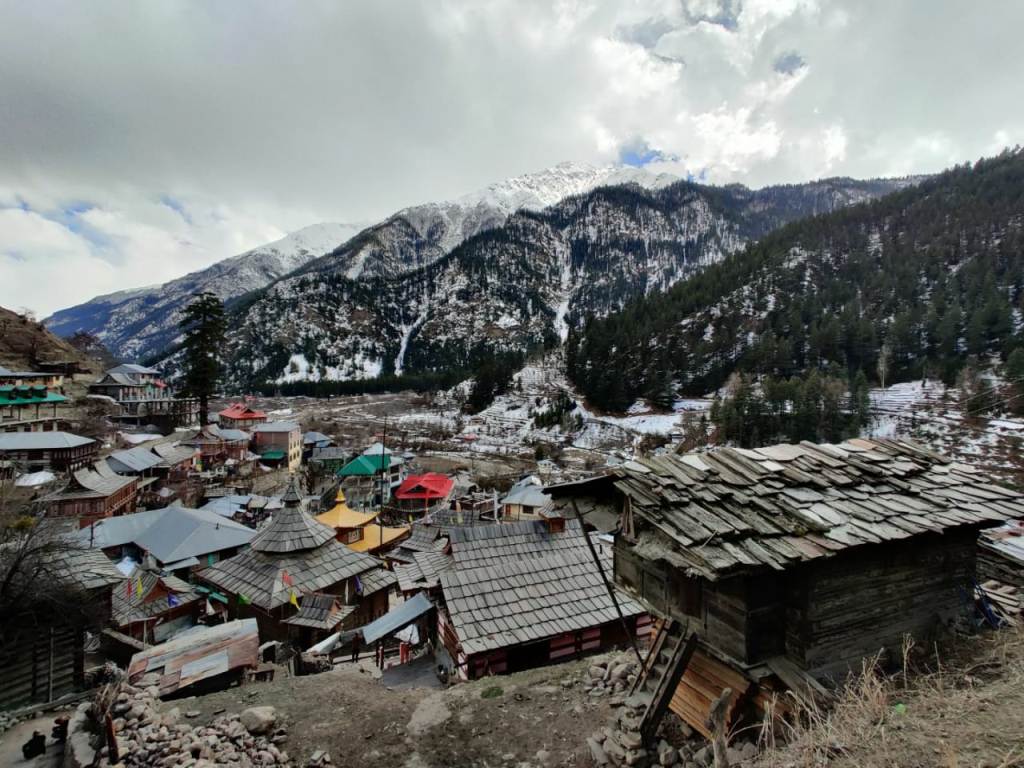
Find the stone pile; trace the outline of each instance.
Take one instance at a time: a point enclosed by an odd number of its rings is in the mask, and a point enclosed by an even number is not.
[[[641,723],[646,703],[636,695],[625,696],[621,703],[612,700],[619,707],[611,724],[594,733],[586,742],[594,764],[602,768],[607,766],[637,768],[652,768],[656,766],[684,768],[711,768],[714,763],[712,747],[699,739],[688,740],[677,748],[663,739],[659,739],[656,747],[644,744],[640,731]],[[751,765],[757,754],[756,746],[750,742],[729,747],[727,751],[730,767],[741,768]],[[603,682],[607,690],[609,680],[614,680],[616,672],[612,671],[611,676]],[[684,734],[693,733],[684,724]]]
[[[291,760],[282,747],[287,738],[287,730],[279,725],[274,707],[252,707],[239,714],[220,714],[208,725],[191,725],[181,721],[181,715],[176,707],[164,712],[160,712],[157,687],[141,688],[123,684],[111,708],[120,761],[112,764],[106,744],[100,748],[97,765],[101,767],[116,765],[126,768],[194,768],[276,766],[291,768]]]
[[[19,722],[19,718],[9,713],[0,712],[0,734],[13,727]]]
[[[583,676],[582,685],[587,694],[592,697],[610,696],[613,706],[620,706],[625,699],[636,678],[639,666],[635,661],[621,660],[595,661]]]

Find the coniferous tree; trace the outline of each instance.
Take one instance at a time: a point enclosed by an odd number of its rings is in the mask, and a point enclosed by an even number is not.
[[[221,364],[220,360],[226,329],[223,303],[214,293],[202,292],[183,310],[179,326],[185,337],[182,345],[183,357],[183,392],[199,399],[200,411],[200,423],[205,426],[209,418],[209,400],[215,392],[221,373]]]

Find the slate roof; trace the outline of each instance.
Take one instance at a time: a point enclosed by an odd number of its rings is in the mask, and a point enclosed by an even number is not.
[[[662,559],[695,575],[713,579],[735,572],[765,569],[782,570],[799,563],[835,555],[848,549],[966,526],[976,527],[1024,516],[1024,494],[998,486],[979,469],[941,457],[909,441],[855,439],[837,445],[783,444],[756,449],[721,449],[710,453],[662,456],[625,464],[594,483],[610,483],[627,498],[639,532],[635,553],[649,559]]]
[[[395,565],[394,572],[397,577],[400,590],[404,592],[436,588],[440,583],[440,573],[453,566],[454,561],[452,557],[442,552],[414,552],[412,556],[412,562],[408,564]]]
[[[159,561],[165,564],[245,545],[255,536],[255,531],[206,509],[193,509],[180,506],[172,506],[103,519],[73,534],[84,547],[91,545],[99,550],[131,543],[149,552]]]
[[[250,548],[203,571],[202,579],[233,595],[245,595],[253,604],[266,610],[271,610],[289,602],[292,589],[298,594],[322,591],[352,577],[380,567],[380,561],[369,555],[355,552],[334,539],[332,530],[330,540],[316,548],[288,553],[263,552]],[[291,578],[292,586],[286,585],[281,573]]]
[[[594,561],[585,546],[582,550],[562,551],[545,556],[495,562],[483,567],[449,569],[440,574],[440,582],[452,623],[464,652],[470,655],[617,621],[617,613]],[[620,592],[617,598],[624,615],[632,616],[645,612],[640,604]],[[605,570],[610,574],[612,565],[610,554],[603,552]]]
[[[123,580],[112,592],[112,613],[114,621],[121,626],[153,618],[172,609],[164,595],[149,599],[152,592],[161,584],[168,591],[174,593],[182,606],[201,600],[201,595],[193,590],[193,586],[174,576],[163,576],[151,570],[142,570]],[[142,592],[141,597],[136,585],[141,578]]]
[[[18,432],[0,433],[0,452],[20,450],[54,450],[67,449],[95,443],[93,439],[61,431],[43,431],[38,432]]]
[[[84,589],[91,590],[111,587],[121,582],[123,576],[101,550],[86,548],[72,539],[72,546],[59,548],[52,554],[51,561],[45,565],[52,577],[59,579],[69,579]]]
[[[164,466],[173,466],[191,460],[196,454],[194,449],[179,445],[159,444],[152,447],[152,451],[162,458]]]
[[[367,596],[384,589],[389,589],[393,587],[397,584],[397,575],[392,571],[382,567],[363,574],[359,577],[362,595]]]
[[[462,569],[493,565],[529,558],[543,557],[564,552],[588,550],[577,520],[567,520],[563,532],[550,533],[545,522],[538,520],[528,520],[518,522],[449,529],[451,551],[456,567]]]
[[[261,552],[282,554],[312,550],[335,538],[335,530],[307,514],[300,506],[286,506],[274,513],[269,523],[259,531],[249,544],[253,549]]]
[[[283,621],[286,624],[324,630],[332,630],[340,624],[357,609],[355,605],[343,605],[335,595],[316,593],[304,595],[301,599],[299,612]]]

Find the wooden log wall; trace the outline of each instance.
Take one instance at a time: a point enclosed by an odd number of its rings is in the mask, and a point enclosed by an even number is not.
[[[0,710],[8,709],[52,701],[74,691],[80,685],[82,676],[82,631],[69,627],[41,631],[30,638],[25,638],[13,648],[5,649],[0,677]]]
[[[848,553],[794,572],[788,580],[786,652],[814,676],[842,679],[850,669],[860,669],[860,660],[884,649],[898,659],[905,633],[913,635],[919,643],[927,638],[939,622],[949,622],[967,610],[961,589],[969,586],[975,576],[975,535],[974,531],[930,535]]]

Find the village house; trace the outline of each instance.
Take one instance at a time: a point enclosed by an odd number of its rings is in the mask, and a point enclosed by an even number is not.
[[[17,386],[42,387],[48,390],[60,390],[64,384],[64,376],[61,372],[41,371],[14,371],[0,365],[0,386]]]
[[[249,430],[256,425],[267,422],[268,418],[267,413],[251,408],[247,403],[234,403],[217,413],[217,422],[220,427],[230,429]]]
[[[68,402],[64,395],[49,389],[44,385],[9,384],[0,386],[0,432],[57,431],[65,420],[58,416],[58,407],[63,406]]]
[[[259,455],[262,463],[269,465],[286,467],[290,472],[302,465],[302,432],[299,424],[292,422],[268,422],[253,426],[253,452]]]
[[[514,484],[507,495],[501,499],[503,520],[537,519],[540,513],[551,506],[551,497],[545,493],[540,479],[532,475],[527,475]]]
[[[393,493],[401,484],[405,477],[405,459],[378,443],[369,447],[364,452],[347,463],[337,472],[350,503],[361,509],[386,504],[390,501]]]
[[[183,446],[198,449],[200,453],[199,460],[201,468],[205,470],[224,465],[238,464],[249,461],[250,452],[249,448],[252,436],[244,430],[224,428],[217,425],[207,425],[179,442]]]
[[[80,545],[101,550],[110,558],[116,561],[129,558],[140,564],[147,555],[164,571],[187,575],[233,556],[246,547],[256,534],[254,530],[208,510],[173,505],[165,508],[149,510],[99,521],[77,532],[77,539]]]
[[[578,521],[554,516],[540,520],[449,529],[451,566],[435,558],[442,598],[438,608],[438,634],[444,650],[441,662],[453,677],[473,679],[492,673],[513,672],[630,643],[629,636],[647,637],[650,619],[641,604],[622,593],[617,600],[627,625],[625,630]],[[597,541],[594,546],[609,577],[613,568],[609,546]]]
[[[344,490],[338,489],[335,504],[330,510],[316,516],[316,520],[334,529],[337,540],[355,551],[379,555],[392,548],[409,536],[410,526],[389,527],[378,523],[378,512],[360,512],[351,509],[346,502]]]
[[[152,423],[169,432],[177,427],[195,424],[199,419],[199,409],[198,400],[194,398],[174,398],[157,370],[136,364],[122,364],[106,371],[103,377],[89,386],[89,393],[109,398],[118,404],[119,412],[112,417],[125,423],[140,424]]]
[[[61,431],[48,431],[46,432],[22,432],[0,433],[0,458],[10,461],[22,472],[35,472],[45,470],[56,472],[70,472],[94,462],[99,450],[99,443],[92,439]]]
[[[131,477],[123,477],[113,473],[105,463],[98,462],[91,467],[84,467],[74,471],[65,487],[61,490],[43,497],[40,501],[45,507],[49,516],[75,520],[80,527],[85,527],[98,520],[129,514],[135,511],[138,497],[138,479]]]
[[[336,540],[334,529],[317,521],[301,508],[302,500],[294,478],[283,498],[284,506],[253,538],[248,549],[203,571],[200,577],[206,584],[228,597],[232,617],[255,617],[259,624],[261,640],[287,640],[290,628],[284,621],[300,612],[302,598],[310,594],[331,594],[339,598],[343,604],[355,608],[344,618],[344,628],[359,626],[387,612],[389,594],[395,583],[394,574],[384,568],[381,561],[367,554],[356,552]]]
[[[420,518],[430,514],[432,510],[448,508],[453,498],[455,483],[453,479],[445,475],[437,473],[428,473],[419,475],[408,475],[395,491],[392,506],[399,515]]]
[[[194,626],[205,604],[205,599],[192,585],[172,575],[162,574],[157,568],[139,567],[114,588],[112,596],[112,624],[122,633],[143,642],[151,644],[163,642],[176,633]]]
[[[627,462],[608,475],[546,489],[553,496],[601,498],[622,517],[615,543],[615,582],[666,621],[662,628],[675,635],[696,633],[700,643],[687,664],[664,664],[662,680],[683,670],[678,687],[667,686],[671,709],[706,736],[709,709],[725,688],[731,689],[726,720],[733,725],[748,711],[756,721],[772,695],[788,688],[818,690],[822,683],[839,682],[880,650],[896,658],[907,634],[925,641],[938,626],[965,617],[965,594],[971,594],[979,528],[1024,515],[1024,494],[1003,488],[975,468],[952,462],[907,441],[854,439],[838,445],[775,445],[754,450],[722,449],[707,453],[656,457]]]
[[[347,449],[335,446],[329,446],[321,448],[314,447],[310,456],[309,461],[324,474],[331,475],[337,475],[338,471],[347,464],[351,456],[351,452]]]
[[[303,434],[303,456],[304,460],[310,460],[315,452],[334,446],[334,439],[323,433],[316,431],[309,431]]]
[[[185,482],[189,471],[194,468],[198,452],[193,448],[179,447],[163,444],[151,448],[142,446],[120,451],[116,451],[106,458],[106,463],[113,472],[119,475],[137,477],[141,504],[148,506],[175,495],[168,486]]]
[[[72,621],[58,612],[52,617],[57,620],[55,626],[43,629],[33,626],[23,626],[6,634],[7,640],[0,648],[0,667],[5,671],[0,677],[0,711],[51,702],[83,689],[85,683],[86,631],[98,631],[110,619],[112,590],[124,578],[101,552],[71,547],[57,549],[47,561],[41,564],[41,570],[33,573],[33,578],[69,585],[80,592],[75,598],[85,601],[93,610],[95,623],[89,624],[79,620]]]

